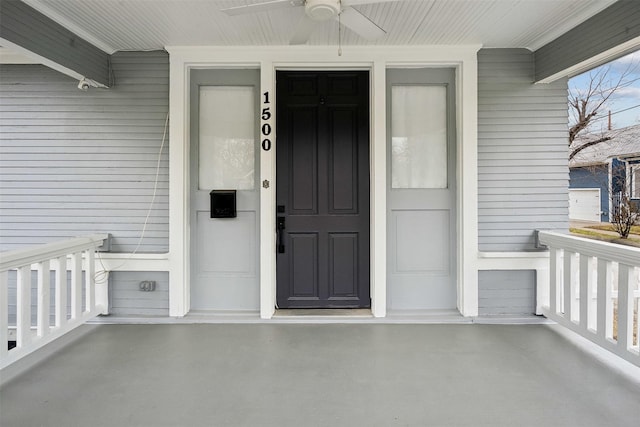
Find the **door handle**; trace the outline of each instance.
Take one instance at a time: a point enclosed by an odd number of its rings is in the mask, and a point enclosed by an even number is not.
[[[284,239],[285,221],[285,217],[278,217],[277,220],[278,245],[278,253],[285,253]]]

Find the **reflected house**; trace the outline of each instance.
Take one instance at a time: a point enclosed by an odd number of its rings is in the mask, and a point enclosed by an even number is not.
[[[577,139],[576,149],[594,140],[603,139],[602,142],[587,147],[578,152],[569,162],[570,172],[570,219],[586,219],[605,222],[612,221],[611,214],[616,209],[620,195],[623,192],[629,196],[632,203],[640,203],[640,124],[608,131],[601,134],[583,136]]]

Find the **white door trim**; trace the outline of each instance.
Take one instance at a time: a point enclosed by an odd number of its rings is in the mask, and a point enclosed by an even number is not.
[[[377,318],[386,316],[386,261],[387,253],[386,230],[386,68],[415,67],[456,67],[457,91],[457,204],[458,268],[457,275],[458,309],[465,316],[476,316],[478,311],[477,188],[477,53],[479,45],[466,46],[429,46],[343,47],[343,56],[338,56],[336,47],[289,46],[280,47],[167,47],[170,57],[170,146],[169,261],[170,283],[169,299],[171,316],[185,316],[190,309],[189,246],[189,102],[189,68],[218,68],[259,67],[261,71],[261,93],[268,90],[275,97],[274,84],[275,70],[279,68],[363,68],[371,70],[371,246],[371,280],[372,312]],[[275,149],[268,152],[261,151],[260,164],[260,213],[260,314],[262,318],[270,318],[275,310]],[[269,180],[269,188],[261,187],[264,180]]]

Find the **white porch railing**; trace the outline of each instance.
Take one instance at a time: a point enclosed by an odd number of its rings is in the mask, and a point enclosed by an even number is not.
[[[624,246],[557,233],[540,231],[539,241],[550,248],[550,274],[549,289],[537,297],[542,299],[543,314],[606,349],[640,367],[640,354],[638,340],[638,314],[640,295],[640,248]]]
[[[43,245],[39,247],[0,253],[0,370],[58,338],[97,315],[105,313],[108,307],[107,283],[96,288],[95,277],[95,250],[102,245],[108,235],[100,234],[66,240]],[[11,270],[16,270],[16,316],[15,329],[9,325],[9,306],[13,301],[9,300],[8,288],[9,274]],[[53,305],[55,324],[51,325],[51,274],[54,270],[54,292]],[[37,271],[37,297],[32,299],[32,271]],[[8,341],[15,330],[16,347],[8,351]],[[32,305],[36,306],[36,322],[32,321]],[[67,288],[70,274],[70,289]]]

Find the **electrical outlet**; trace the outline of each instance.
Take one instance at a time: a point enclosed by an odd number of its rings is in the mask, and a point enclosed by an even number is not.
[[[156,286],[156,282],[154,281],[142,281],[139,283],[139,287],[140,291],[148,292],[153,291],[155,290]]]

